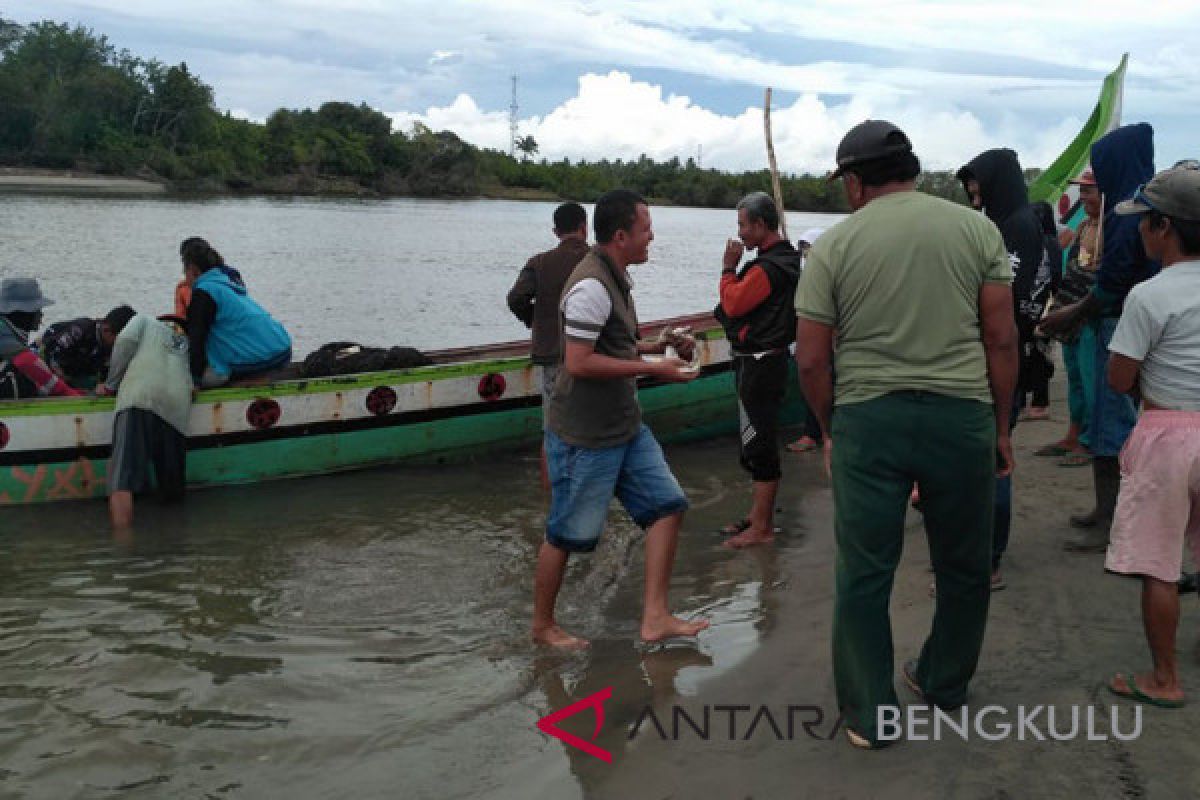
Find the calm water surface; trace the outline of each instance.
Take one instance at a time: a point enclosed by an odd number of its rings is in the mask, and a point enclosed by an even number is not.
[[[527,644],[532,566],[546,507],[530,454],[424,471],[397,469],[193,493],[181,509],[142,504],[133,535],[113,539],[100,502],[0,511],[0,797],[406,797],[576,797],[621,762],[625,737],[608,729],[601,741],[617,755],[611,768],[536,732],[535,719],[605,686],[615,686],[609,719],[626,726],[643,704],[695,693],[706,678],[739,664],[772,624],[773,596],[786,579],[788,559],[803,557],[802,536],[789,537],[768,554],[732,554],[719,549],[713,529],[742,511],[745,484],[729,440],[672,448],[668,454],[692,501],[671,594],[676,607],[704,611],[715,623],[697,646],[641,654],[635,648],[642,576],[641,535],[617,513],[597,554],[573,561],[560,606],[563,621],[594,642],[585,656],[542,654]],[[0,197],[0,273],[36,274],[59,303],[50,319],[98,313],[119,302],[166,310],[178,271],[175,247],[189,233],[207,235],[245,274],[255,295],[294,331],[299,351],[336,337],[434,347],[521,337],[500,300],[527,254],[548,245],[551,205],[495,202],[214,200],[209,202]],[[709,308],[732,212],[657,209],[654,261],[634,274],[643,319]],[[806,526],[785,497],[790,533]],[[794,217],[793,231],[820,222]]]
[[[330,340],[352,340],[370,344],[406,344],[426,349],[520,339],[527,333],[505,308],[504,297],[527,257],[554,245],[551,217],[555,204],[481,200],[336,200],[233,198],[181,200],[0,195],[0,276],[35,275],[58,304],[47,311],[47,321],[102,313],[125,301],[139,309],[167,312],[173,307],[173,287],[181,275],[177,245],[189,235],[206,237],[245,277],[253,295],[290,330],[299,356]],[[712,308],[725,238],[737,233],[732,211],[665,207],[652,209],[655,235],[649,263],[633,268],[639,314],[647,320]],[[836,215],[789,214],[791,235],[836,222]]]

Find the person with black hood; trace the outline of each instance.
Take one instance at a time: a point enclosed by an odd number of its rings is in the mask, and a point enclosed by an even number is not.
[[[771,197],[763,192],[750,193],[737,203],[738,239],[727,240],[719,288],[720,303],[713,312],[724,328],[732,349],[739,406],[742,466],[750,473],[753,484],[753,502],[748,516],[723,530],[732,537],[724,544],[736,548],[773,541],[774,531],[774,509],[781,473],[778,427],[789,371],[789,347],[795,339],[796,317],[793,303],[802,263],[801,253],[779,235],[779,210]],[[757,256],[738,269],[745,247],[757,251]]]
[[[1030,363],[1035,349],[1034,332],[1049,297],[1051,270],[1041,223],[1028,198],[1024,175],[1015,152],[1005,147],[983,152],[959,170],[957,176],[962,183],[973,207],[984,212],[1000,231],[1014,271],[1012,290],[1020,360],[1016,395],[1013,399],[1010,429],[1014,426],[1029,382]],[[1009,541],[1012,493],[1011,476],[997,479],[995,499],[992,559],[992,590],[1006,587],[998,568]]]
[[[1103,236],[1101,256],[1094,285],[1082,300],[1047,315],[1040,326],[1048,335],[1072,330],[1085,320],[1095,338],[1092,369],[1090,437],[1096,507],[1090,513],[1070,517],[1070,525],[1087,530],[1082,538],[1066,542],[1064,549],[1074,553],[1105,553],[1120,485],[1119,455],[1138,418],[1133,399],[1112,389],[1105,378],[1109,357],[1108,348],[1130,289],[1157,274],[1160,265],[1148,258],[1138,231],[1138,218],[1114,214],[1116,204],[1132,197],[1137,188],[1154,176],[1153,128],[1145,122],[1119,127],[1091,145],[1091,163],[1096,182],[1103,197]]]
[[[1035,331],[1034,342],[1027,359],[1025,374],[1028,382],[1020,387],[1020,391],[1030,393],[1029,405],[1025,418],[1031,420],[1046,420],[1050,419],[1049,406],[1049,383],[1054,374],[1054,367],[1051,357],[1053,340]],[[1049,203],[1042,201],[1031,205],[1041,225],[1043,234],[1043,261],[1035,280],[1035,286],[1047,286],[1047,294],[1043,302],[1044,306],[1048,301],[1057,292],[1061,277],[1063,262],[1063,251],[1059,241],[1054,209]]]

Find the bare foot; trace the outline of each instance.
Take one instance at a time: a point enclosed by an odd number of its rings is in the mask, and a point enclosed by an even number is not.
[[[652,643],[680,637],[694,637],[701,631],[709,627],[709,621],[702,618],[690,621],[684,620],[671,615],[654,619],[643,619],[641,627],[641,638],[643,642]]]
[[[774,542],[774,533],[772,529],[762,529],[748,528],[743,532],[724,541],[722,546],[733,549],[738,549],[761,544],[768,544]]]
[[[587,648],[590,644],[587,640],[570,634],[556,624],[540,628],[534,628],[532,632],[532,639],[537,644],[561,649],[576,650]]]
[[[1153,704],[1157,701],[1170,705],[1179,705],[1184,702],[1185,696],[1181,687],[1177,683],[1174,687],[1160,685],[1155,679],[1153,673],[1139,674],[1133,675],[1129,673],[1117,673],[1109,683],[1110,690],[1117,695],[1143,701]],[[1132,679],[1133,685],[1129,685]]]

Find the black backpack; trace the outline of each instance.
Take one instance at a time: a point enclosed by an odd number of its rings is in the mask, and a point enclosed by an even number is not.
[[[433,361],[418,349],[400,346],[388,348],[362,346],[354,342],[332,342],[322,346],[305,358],[302,367],[302,375],[309,378],[384,371],[431,365]]]

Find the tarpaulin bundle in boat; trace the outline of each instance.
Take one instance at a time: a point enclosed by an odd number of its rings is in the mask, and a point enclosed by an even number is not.
[[[323,345],[303,360],[302,375],[309,378],[392,370],[433,364],[429,357],[415,348],[399,346],[389,348],[369,347],[353,342],[334,342]]]

